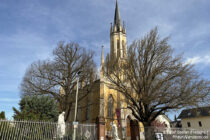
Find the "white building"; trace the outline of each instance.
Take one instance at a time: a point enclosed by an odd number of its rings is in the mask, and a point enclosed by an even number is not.
[[[209,130],[210,130],[210,106],[206,107],[203,107],[190,109],[186,109],[181,112],[178,118],[182,119],[181,120],[182,128],[196,129]]]

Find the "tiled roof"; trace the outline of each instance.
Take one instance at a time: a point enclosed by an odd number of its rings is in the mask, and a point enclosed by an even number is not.
[[[178,118],[191,118],[205,116],[210,116],[210,106],[206,106],[208,107],[201,107],[197,108],[189,109],[182,110],[182,111],[179,116]]]

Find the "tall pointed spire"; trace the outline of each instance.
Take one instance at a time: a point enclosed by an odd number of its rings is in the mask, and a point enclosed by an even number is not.
[[[104,64],[104,56],[103,47],[105,46],[102,46],[101,59],[101,65]]]
[[[114,26],[116,26],[118,32],[119,30],[120,32],[121,22],[120,15],[118,5],[118,0],[116,0],[115,14],[114,19]]]
[[[103,80],[104,74],[104,56],[103,47],[105,46],[102,46],[101,59],[100,72],[100,76],[101,80]]]
[[[120,14],[118,4],[118,0],[116,0],[116,3],[115,12],[113,26],[111,24],[110,33],[110,58],[111,60],[116,59],[122,59],[126,58],[127,47],[126,42],[127,42],[126,35],[126,31],[124,21],[122,26],[121,21]]]

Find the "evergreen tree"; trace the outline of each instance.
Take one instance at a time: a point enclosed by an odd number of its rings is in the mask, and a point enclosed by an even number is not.
[[[57,102],[52,98],[49,96],[39,96],[35,95],[33,96],[25,96],[21,99],[19,104],[20,106],[20,111],[13,107],[14,112],[14,116],[13,116],[15,120],[19,120],[21,119],[25,120],[46,121],[57,121],[58,115],[59,115],[58,106]]]
[[[5,114],[5,112],[3,110],[0,114],[0,119],[6,119]]]

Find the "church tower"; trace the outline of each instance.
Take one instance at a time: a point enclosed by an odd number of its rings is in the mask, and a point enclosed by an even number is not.
[[[120,11],[119,13],[118,1],[116,0],[115,14],[114,19],[114,24],[111,23],[110,34],[110,59],[112,60],[117,58],[118,59],[125,59],[127,56],[126,33],[125,25],[123,21],[123,27],[121,24]]]

